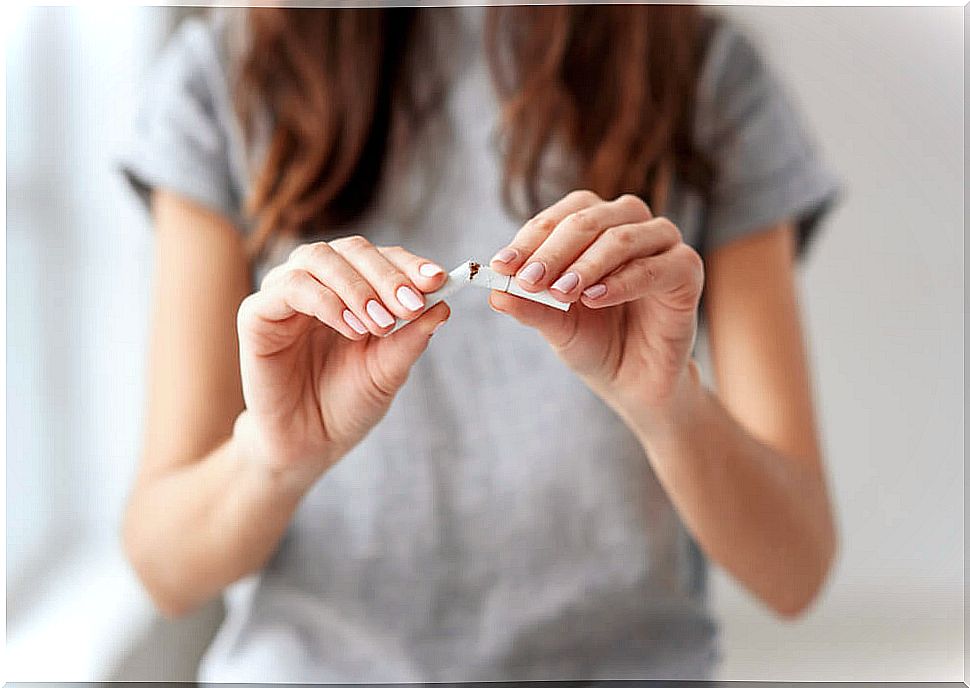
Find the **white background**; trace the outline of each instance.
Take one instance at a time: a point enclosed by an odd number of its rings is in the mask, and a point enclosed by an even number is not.
[[[847,196],[815,244],[803,271],[803,302],[813,351],[819,408],[841,529],[841,554],[830,585],[814,611],[794,624],[775,621],[721,575],[715,575],[714,596],[723,623],[723,679],[963,680],[963,370],[964,16],[962,8],[794,8],[738,7],[721,9],[748,29],[804,109],[834,167],[847,182]],[[169,26],[171,9],[22,9],[7,28],[8,380],[7,454],[8,680],[97,680],[108,678],[187,679],[212,614],[173,625],[159,624],[117,551],[117,524],[138,452],[152,239],[143,215],[121,183],[111,161],[128,132],[138,83]],[[51,647],[64,651],[59,662],[50,662]]]
[[[794,91],[825,146],[827,157],[847,181],[847,198],[812,253],[803,273],[803,298],[814,354],[820,415],[842,531],[840,558],[829,590],[812,616],[790,628],[771,623],[723,580],[716,588],[725,619],[725,678],[962,680],[964,533],[963,371],[964,195],[963,58],[964,23],[963,8],[796,8],[736,7],[729,12],[752,31],[775,68]]]

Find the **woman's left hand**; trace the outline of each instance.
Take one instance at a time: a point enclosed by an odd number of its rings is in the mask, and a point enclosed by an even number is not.
[[[689,375],[691,355],[697,324],[697,309],[704,282],[703,264],[698,254],[683,242],[679,230],[668,219],[653,216],[645,202],[630,194],[606,202],[590,191],[574,191],[527,222],[509,245],[497,253],[490,266],[505,275],[515,275],[519,285],[530,293],[548,289],[561,301],[574,303],[567,313],[497,291],[489,297],[492,307],[538,329],[558,354],[601,398],[625,417],[667,409]]]

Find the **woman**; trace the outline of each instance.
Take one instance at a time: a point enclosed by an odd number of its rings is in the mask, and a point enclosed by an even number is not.
[[[816,433],[793,279],[795,255],[836,192],[782,90],[737,31],[686,6],[551,6],[428,10],[252,10],[184,24],[162,57],[139,121],[139,139],[124,168],[150,206],[157,231],[157,267],[145,454],[124,523],[128,555],[162,613],[182,615],[224,591],[229,613],[200,670],[202,680],[325,682],[707,677],[716,658],[715,628],[705,603],[705,557],[717,562],[779,615],[796,616],[815,598],[833,559],[835,536]],[[490,266],[532,291],[547,289],[572,306],[567,313],[506,294],[461,293],[448,305],[421,309],[453,264],[494,255]],[[718,392],[708,391],[691,356],[702,294]],[[395,317],[414,321],[387,337]]]

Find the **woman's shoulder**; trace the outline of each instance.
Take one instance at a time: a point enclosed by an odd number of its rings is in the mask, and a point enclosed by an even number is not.
[[[778,87],[761,51],[755,38],[731,19],[719,13],[705,15],[705,43],[703,64],[699,75],[698,96],[712,103],[727,103],[739,93],[756,89]]]
[[[783,221],[794,221],[799,230],[799,249],[803,248],[822,217],[838,198],[840,181],[825,163],[813,130],[793,89],[780,78],[767,59],[758,38],[723,14],[711,15],[703,65],[697,85],[694,121],[695,143],[711,160],[715,168],[715,182],[707,212],[705,244],[709,250],[747,234]]]
[[[162,86],[157,82],[165,76],[183,86],[187,84],[206,89],[210,98],[224,95],[228,96],[233,62],[241,47],[244,36],[241,10],[213,9],[202,14],[189,16],[182,20],[167,41],[156,64],[155,87]]]
[[[242,10],[212,10],[184,18],[169,37],[144,80],[136,114],[132,142],[122,157],[122,170],[147,207],[151,191],[159,186],[175,191],[222,213],[241,226],[243,222],[240,210],[247,183],[243,137],[236,117],[231,90],[234,55],[241,38]]]

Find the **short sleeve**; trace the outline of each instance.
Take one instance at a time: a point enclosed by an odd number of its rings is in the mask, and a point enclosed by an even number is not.
[[[227,216],[240,225],[239,191],[235,187],[231,171],[227,117],[228,88],[224,66],[220,61],[218,41],[211,23],[198,18],[190,18],[182,23],[163,49],[145,82],[136,113],[133,139],[119,160],[122,173],[147,208],[152,189],[163,188],[175,192]]]
[[[702,251],[708,252],[732,241],[785,220],[794,221],[798,232],[798,251],[802,253],[815,233],[822,219],[840,197],[842,191],[840,179],[824,164],[817,146],[801,117],[790,94],[768,68],[754,46],[733,27],[722,21],[713,33],[698,91],[696,132],[699,148],[707,154],[714,166],[714,183],[706,212],[701,241]]]

